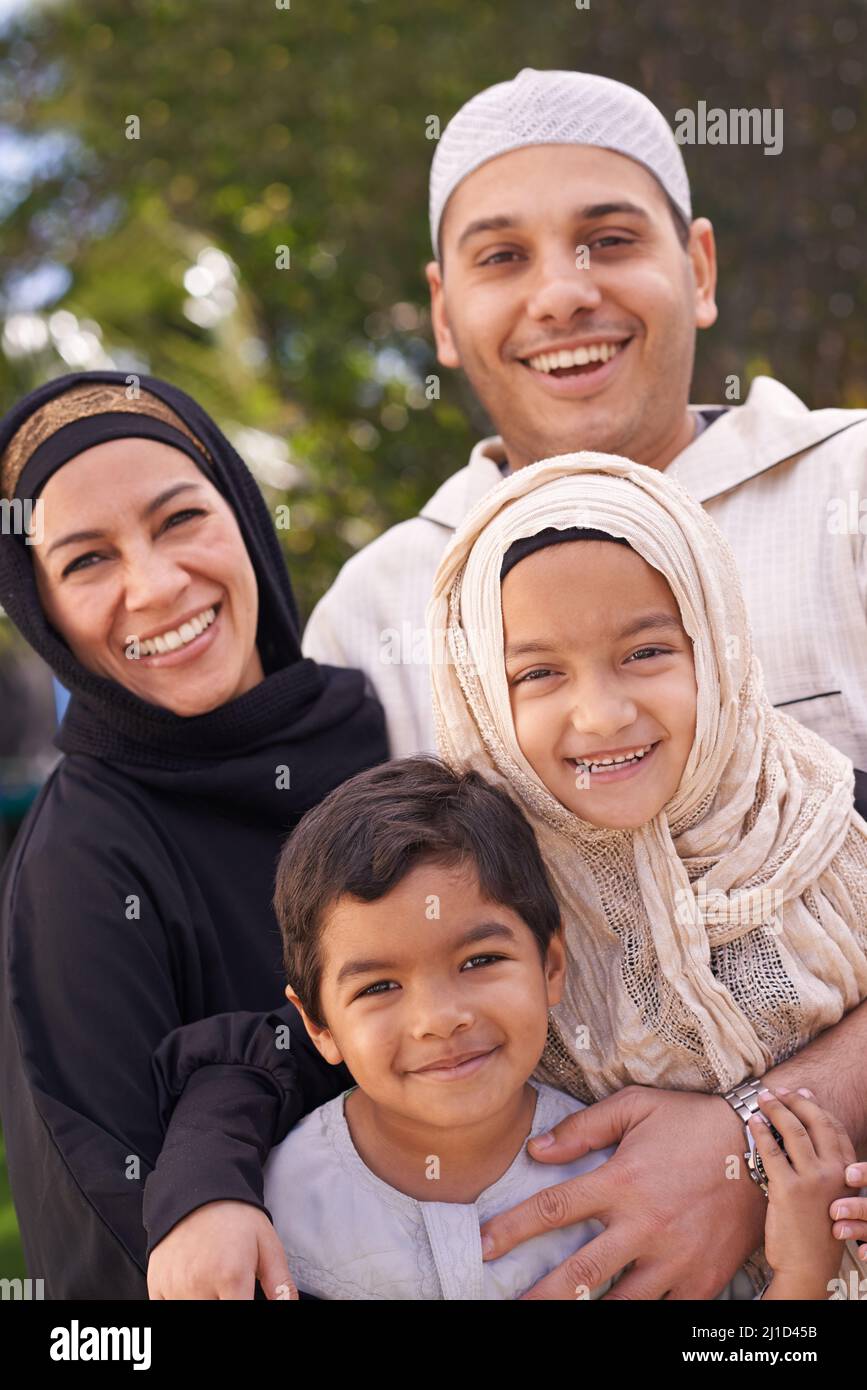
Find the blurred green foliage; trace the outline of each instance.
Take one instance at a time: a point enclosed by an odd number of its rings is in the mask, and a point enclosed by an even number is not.
[[[0,314],[7,313],[46,263],[67,279],[53,305],[102,333],[102,348],[118,366],[135,363],[188,389],[228,429],[248,425],[286,439],[302,472],[288,496],[269,491],[269,502],[291,501],[291,528],[283,535],[302,609],[308,611],[349,554],[388,525],[413,513],[487,428],[460,376],[437,368],[426,313],[427,175],[433,150],[426,119],[435,114],[443,125],[470,93],[529,66],[585,68],[634,83],[654,99],[672,123],[678,107],[783,106],[786,144],[775,158],[754,147],[687,147],[696,213],[713,218],[721,249],[720,322],[700,338],[694,400],[720,400],[726,376],[771,371],[812,404],[864,404],[867,393],[863,224],[867,126],[863,118],[865,11],[853,0],[820,12],[807,0],[771,8],[724,0],[709,9],[689,0],[608,0],[583,11],[567,0],[427,0],[296,1],[292,6],[236,0],[78,0],[27,8],[0,46],[0,122],[33,140],[56,137],[5,205],[0,252]],[[218,247],[237,267],[236,308],[211,326],[190,321],[184,275],[205,247]],[[44,377],[79,365],[76,350],[50,341],[38,351],[2,358],[2,407]],[[441,399],[428,401],[421,384],[431,372],[442,377]],[[276,268],[280,246],[289,250],[290,267]],[[132,115],[140,119],[139,139],[127,139]]]

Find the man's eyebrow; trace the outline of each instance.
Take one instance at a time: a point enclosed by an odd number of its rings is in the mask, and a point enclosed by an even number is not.
[[[460,249],[467,240],[473,236],[485,231],[494,231],[508,229],[522,225],[520,217],[505,214],[497,216],[480,218],[468,223],[458,240],[456,249]]]
[[[475,219],[465,227],[458,240],[456,249],[460,249],[469,238],[482,232],[506,230],[523,226],[523,220],[516,214],[503,214]],[[649,216],[646,210],[635,204],[628,201],[618,201],[589,205],[575,210],[574,216],[576,220],[586,221],[618,213],[623,213],[649,220]]]
[[[499,939],[515,943],[516,939],[514,931],[504,923],[493,921],[478,924],[453,943],[451,949],[455,950],[483,940]],[[344,962],[337,975],[335,983],[339,986],[344,980],[371,973],[396,969],[400,963],[376,958],[359,958]]]
[[[201,484],[191,481],[183,481],[175,484],[164,490],[145,507],[142,516],[147,518],[174,497],[184,491],[191,489],[198,489]],[[104,538],[105,532],[98,530],[85,530],[72,533],[56,541],[51,545],[46,553],[46,558],[56,550],[74,543]]]
[[[613,636],[613,641],[621,641],[647,630],[654,629],[667,629],[682,634],[683,630],[681,622],[669,613],[664,611],[655,611],[639,615]],[[550,652],[556,649],[557,644],[543,639],[535,639],[526,643],[508,644],[503,655],[507,661],[523,655],[546,652]]]
[[[649,221],[649,215],[645,209],[628,201],[624,201],[601,203],[588,206],[580,210],[579,215],[583,220],[589,220],[623,212]]]

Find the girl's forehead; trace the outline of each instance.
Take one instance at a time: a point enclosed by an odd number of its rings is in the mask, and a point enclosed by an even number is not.
[[[504,642],[507,657],[518,642],[546,637],[550,643],[580,640],[580,643],[618,641],[651,628],[669,627],[669,636],[684,630],[681,612],[667,579],[634,550],[606,542],[578,541],[551,546],[525,557],[504,577],[501,592]]]
[[[519,603],[525,598],[538,596],[539,589],[579,602],[587,593],[603,594],[609,603],[637,601],[646,593],[666,594],[675,600],[667,578],[633,548],[599,540],[576,540],[549,545],[524,557],[508,571],[501,587],[503,605]]]

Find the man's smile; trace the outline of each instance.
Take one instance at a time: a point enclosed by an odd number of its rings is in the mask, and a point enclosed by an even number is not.
[[[544,391],[557,397],[578,398],[592,394],[609,382],[620,369],[633,338],[620,340],[607,339],[576,347],[551,349],[528,357],[517,359]]]

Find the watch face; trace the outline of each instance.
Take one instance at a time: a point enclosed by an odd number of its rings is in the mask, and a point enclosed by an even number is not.
[[[758,1150],[751,1129],[747,1126],[747,1134],[749,1145],[749,1151],[746,1156],[748,1166],[767,1196],[769,1179]],[[770,1131],[784,1154],[786,1153],[782,1137],[774,1127],[769,1124]]]
[[[745,1155],[746,1162],[752,1178],[762,1189],[765,1195],[769,1195],[767,1186],[768,1180],[767,1175],[758,1152],[752,1132],[748,1128],[747,1133],[749,1144],[749,1149]]]

